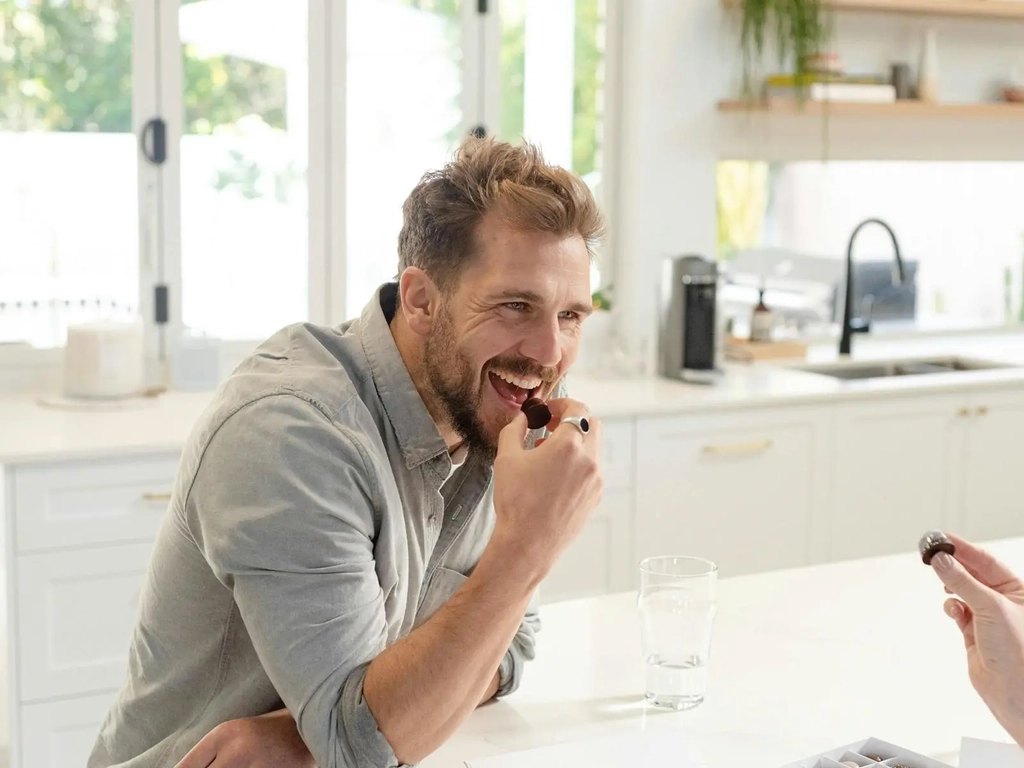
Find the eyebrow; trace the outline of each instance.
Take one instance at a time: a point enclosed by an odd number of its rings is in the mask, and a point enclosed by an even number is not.
[[[494,299],[501,302],[516,301],[520,301],[533,304],[544,304],[544,299],[538,294],[531,291],[517,290],[513,289],[504,291],[494,295]],[[583,316],[589,316],[593,311],[593,305],[577,302],[573,302],[567,309]]]

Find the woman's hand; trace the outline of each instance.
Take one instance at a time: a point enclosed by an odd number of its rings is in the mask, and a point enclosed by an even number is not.
[[[955,557],[941,552],[932,559],[932,566],[950,593],[956,596],[946,601],[944,610],[956,623],[964,637],[971,684],[1001,724],[1020,745],[1024,746],[1024,585],[1018,577],[989,553],[956,536],[948,535],[956,550]]]

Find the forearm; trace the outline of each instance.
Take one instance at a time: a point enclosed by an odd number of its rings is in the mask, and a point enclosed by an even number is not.
[[[500,676],[498,672],[495,672],[489,685],[483,697],[479,703],[479,705],[485,704],[494,698],[500,686]]]
[[[364,697],[380,729],[402,763],[415,764],[443,744],[478,705],[492,696],[497,689],[496,670],[517,632],[539,578],[490,546],[470,577],[455,595],[425,624],[381,653],[369,666],[364,685]]]

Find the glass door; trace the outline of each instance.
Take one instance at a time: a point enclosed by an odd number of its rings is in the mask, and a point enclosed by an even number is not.
[[[155,87],[151,81],[140,85],[138,78],[153,70],[149,47],[139,43],[140,22],[148,22],[153,13],[149,3],[126,0],[66,0],[60,3],[37,0],[0,0],[0,213],[0,342],[24,342],[43,348],[63,345],[68,324],[108,317],[127,317],[138,311],[140,267],[140,175],[137,125],[149,116],[138,109]]]
[[[293,0],[180,0],[177,22],[182,58],[181,84],[180,209],[181,322],[187,329],[229,340],[260,340],[290,323],[309,320],[309,119],[308,2]]]

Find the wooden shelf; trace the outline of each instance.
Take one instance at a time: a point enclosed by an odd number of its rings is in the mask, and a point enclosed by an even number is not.
[[[1024,0],[825,0],[828,6],[839,11],[856,11],[923,15],[1024,20]],[[722,0],[725,6],[739,6],[741,0]]]
[[[718,103],[718,112],[727,114],[746,113],[790,115],[794,116],[827,114],[831,116],[868,117],[964,118],[1024,118],[1024,104],[1000,102],[992,103],[938,104],[908,100],[891,103],[831,102],[806,101],[801,104],[794,100],[778,99],[765,102],[750,102],[742,100],[723,100]]]

